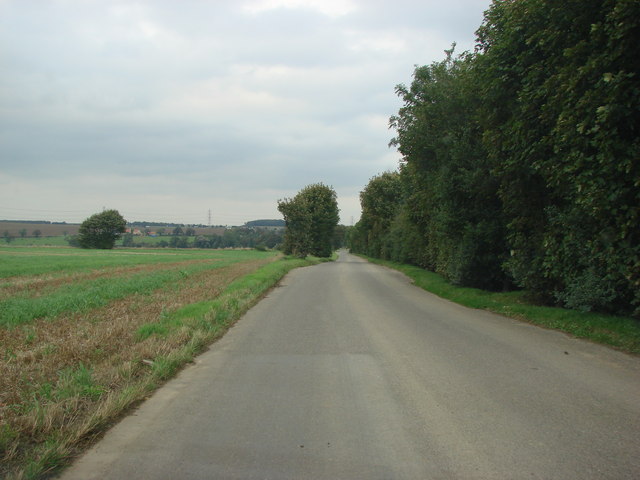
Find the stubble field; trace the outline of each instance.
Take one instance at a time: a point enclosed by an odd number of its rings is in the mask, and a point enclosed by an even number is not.
[[[131,406],[140,401],[219,336],[290,269],[307,264],[310,260],[285,259],[275,253],[246,250],[126,250],[96,251],[65,248],[36,248],[0,247],[0,460],[0,478],[40,478],[64,464]]]

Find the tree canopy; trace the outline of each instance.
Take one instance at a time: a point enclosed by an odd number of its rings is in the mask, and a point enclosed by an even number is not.
[[[330,257],[333,250],[332,245],[334,238],[334,232],[339,220],[339,212],[336,193],[332,188],[321,183],[316,183],[305,187],[294,197],[290,199],[283,199],[278,201],[278,209],[283,215],[285,222],[285,232],[283,250],[286,254],[291,254],[305,258],[309,254],[321,257]]]
[[[84,248],[107,249],[112,249],[120,235],[126,231],[126,221],[117,210],[107,210],[95,214],[85,220],[81,225],[79,229],[78,242],[80,246]]]
[[[415,263],[440,273],[456,284],[494,289],[520,286],[542,301],[572,308],[640,314],[640,72],[640,2],[633,0],[494,0],[477,32],[477,51],[456,56],[451,49],[442,62],[416,67],[410,87],[399,85],[396,90],[405,104],[389,122],[397,133],[392,142],[403,156],[398,172],[373,178],[361,194],[363,215],[350,236],[352,248],[372,255]],[[391,180],[393,174],[402,194],[395,202],[381,186]],[[382,204],[395,213],[378,214],[374,206]]]

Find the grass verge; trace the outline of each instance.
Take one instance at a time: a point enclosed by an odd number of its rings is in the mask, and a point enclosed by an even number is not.
[[[59,371],[57,377],[46,382],[30,384],[20,403],[0,406],[0,413],[11,413],[11,420],[5,416],[0,423],[0,478],[13,479],[33,479],[44,478],[58,470],[97,438],[131,407],[141,401],[219,337],[289,271],[295,268],[320,263],[320,259],[281,258],[272,260],[226,283],[213,299],[186,304],[174,309],[163,310],[156,320],[141,325],[130,334],[131,343],[125,350],[96,359],[92,364],[87,361]]]
[[[366,257],[362,256],[370,262],[396,269],[411,278],[415,285],[441,297],[471,308],[482,309],[544,327],[559,330],[580,338],[607,345],[628,353],[640,354],[640,322],[632,318],[535,305],[527,301],[523,291],[505,292],[491,292],[478,289],[454,286],[446,281],[442,276],[419,267]]]

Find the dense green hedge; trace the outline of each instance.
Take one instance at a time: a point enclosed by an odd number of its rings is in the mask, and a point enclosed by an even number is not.
[[[404,156],[398,172],[386,173],[372,179],[361,194],[363,216],[351,233],[352,249],[369,255],[416,264],[437,272],[456,284],[491,289],[521,286],[541,301],[584,310],[596,310],[640,315],[640,48],[640,2],[631,0],[596,1],[506,0],[494,1],[477,33],[478,46],[475,52],[454,56],[452,48],[443,61],[416,68],[411,86],[396,87],[405,104],[390,121],[397,133],[392,142]]]

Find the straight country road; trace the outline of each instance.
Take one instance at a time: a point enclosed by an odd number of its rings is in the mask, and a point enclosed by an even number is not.
[[[110,432],[61,476],[65,479],[539,479],[640,479],[640,358],[489,313],[461,307],[418,289],[403,275],[342,252],[338,261],[292,271],[271,293],[240,320],[227,335]]]

